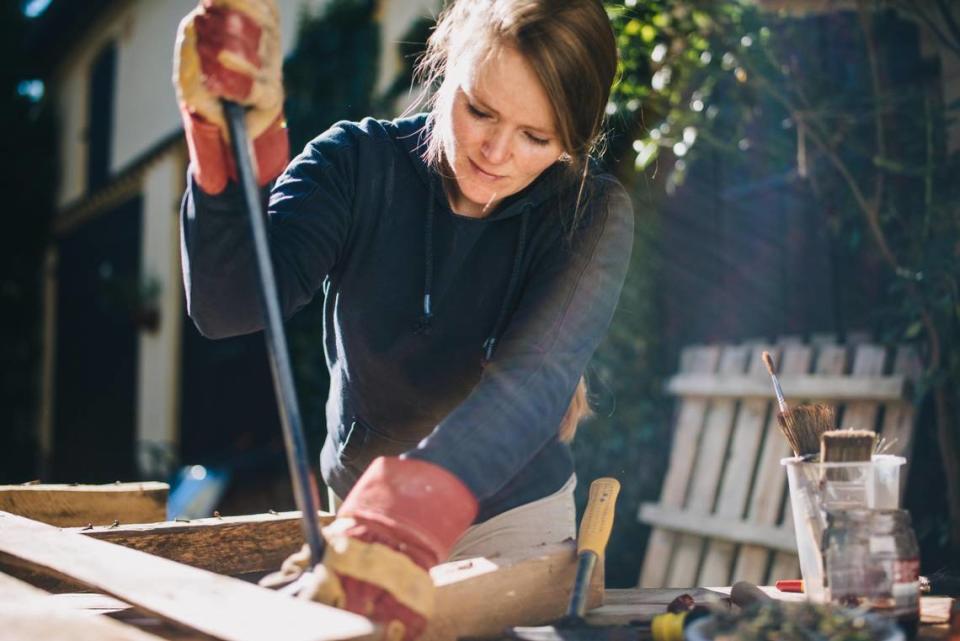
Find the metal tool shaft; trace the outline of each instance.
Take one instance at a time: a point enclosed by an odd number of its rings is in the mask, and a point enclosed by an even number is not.
[[[288,465],[290,471],[296,505],[301,512],[304,537],[309,546],[314,566],[322,560],[324,545],[317,517],[319,501],[316,481],[308,461],[307,450],[294,384],[267,237],[265,220],[260,191],[254,169],[253,152],[247,138],[245,118],[246,107],[224,100],[223,105],[241,186],[249,214],[260,283],[260,290],[265,320],[265,335],[283,432]]]
[[[571,598],[566,615],[567,618],[573,618],[582,619],[585,615],[590,582],[599,557],[594,551],[582,551],[578,557],[578,564]]]

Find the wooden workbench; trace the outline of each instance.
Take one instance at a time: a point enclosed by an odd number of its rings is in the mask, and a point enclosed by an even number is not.
[[[284,557],[302,546],[299,512],[291,512],[147,524],[92,526],[62,528],[0,511],[0,640],[52,641],[56,639],[119,639],[135,641],[176,641],[219,639],[223,641],[358,641],[379,638],[379,630],[364,617],[316,603],[289,598],[236,577],[251,579],[277,568]],[[423,641],[451,641],[459,637],[497,636],[506,626],[543,624],[560,617],[566,609],[577,565],[573,540],[490,558],[478,558],[443,564],[430,570],[437,590],[436,611]],[[602,571],[589,586],[588,605],[596,607],[602,599]],[[89,617],[90,613],[109,614],[111,618]],[[321,521],[329,520],[332,515],[320,514]]]
[[[729,595],[729,587],[718,588],[668,589],[609,589],[605,591],[603,606],[593,610],[587,614],[587,621],[593,625],[623,625],[635,620],[646,620],[655,615],[664,612],[667,604],[681,594],[688,593],[698,602],[703,603]],[[917,638],[921,641],[940,641],[948,636],[948,623],[950,609],[953,599],[946,597],[926,597],[921,597],[921,624],[919,633]],[[786,601],[802,601],[805,597],[801,594],[782,592],[772,587],[762,587],[772,597]]]

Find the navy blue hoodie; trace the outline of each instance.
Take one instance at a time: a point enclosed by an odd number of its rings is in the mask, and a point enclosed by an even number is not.
[[[558,490],[574,471],[570,448],[557,439],[558,428],[580,376],[610,323],[626,271],[633,237],[632,206],[623,188],[609,174],[590,175],[584,194],[583,215],[576,229],[570,227],[578,185],[558,163],[483,219],[461,216],[450,210],[439,174],[424,162],[426,115],[405,119],[338,123],[309,143],[275,182],[268,199],[268,231],[282,310],[288,318],[322,291],[324,301],[324,339],[331,384],[327,405],[328,435],[320,457],[323,480],[343,498],[369,463],[379,455],[404,455],[440,464],[463,481],[481,502],[477,522]],[[233,183],[217,197],[204,194],[191,179],[182,206],[183,273],[189,314],[204,335],[217,338],[258,331],[263,325],[251,239],[239,189]]]

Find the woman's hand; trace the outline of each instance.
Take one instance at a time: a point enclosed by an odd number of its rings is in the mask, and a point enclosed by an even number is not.
[[[478,504],[472,493],[453,474],[438,466],[424,461],[380,457],[372,463],[343,503],[336,520],[322,532],[327,543],[322,563],[310,570],[309,551],[305,548],[285,561],[280,571],[265,578],[261,584],[272,588],[287,584],[283,591],[362,614],[383,625],[387,641],[413,641],[423,633],[433,612],[434,588],[428,569],[446,558],[453,545],[474,519]]]
[[[173,78],[184,123],[195,178],[205,192],[215,194],[223,191],[229,178],[236,181],[236,171],[228,145],[229,135],[221,104],[222,99],[248,106],[247,129],[254,146],[259,183],[264,186],[282,172],[289,158],[289,146],[283,113],[282,60],[278,12],[274,0],[202,0],[196,9],[186,16],[179,26],[175,51]]]

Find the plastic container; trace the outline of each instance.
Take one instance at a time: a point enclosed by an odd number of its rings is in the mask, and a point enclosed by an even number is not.
[[[821,604],[827,600],[824,584],[824,564],[821,552],[822,535],[826,527],[826,509],[898,509],[900,500],[900,468],[906,461],[903,457],[887,455],[875,455],[870,462],[854,463],[822,463],[805,461],[798,457],[783,458],[780,463],[786,468],[791,507],[795,530],[800,567],[807,599]]]

